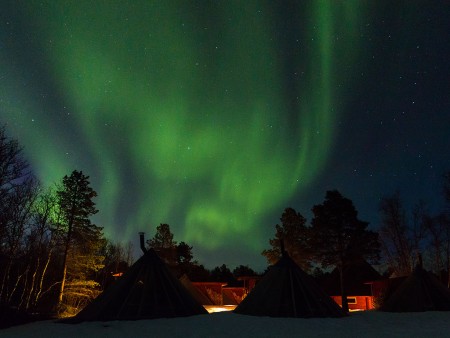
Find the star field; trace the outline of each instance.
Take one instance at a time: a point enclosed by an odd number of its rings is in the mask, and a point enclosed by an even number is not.
[[[106,235],[113,240],[136,240],[138,231],[146,231],[150,237],[159,223],[169,223],[176,239],[193,245],[195,258],[209,267],[225,263],[231,265],[247,264],[261,270],[266,264],[260,253],[266,247],[284,207],[291,206],[310,219],[310,207],[323,201],[326,190],[337,189],[353,201],[363,219],[378,227],[378,199],[399,189],[409,206],[422,197],[433,211],[441,207],[441,175],[450,169],[450,93],[448,56],[450,52],[450,9],[448,4],[423,1],[410,2],[332,1],[321,0],[308,2],[286,1],[215,2],[211,1],[135,1],[129,2],[51,1],[3,2],[0,6],[0,123],[6,123],[8,132],[22,144],[36,174],[48,186],[77,168],[90,176],[93,188],[98,192],[96,223],[104,227]]]

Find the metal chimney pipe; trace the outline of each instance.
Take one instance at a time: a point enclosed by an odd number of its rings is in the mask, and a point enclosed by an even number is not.
[[[139,232],[140,240],[140,247],[144,254],[148,251],[147,250],[145,247],[144,236],[145,233],[143,232]]]

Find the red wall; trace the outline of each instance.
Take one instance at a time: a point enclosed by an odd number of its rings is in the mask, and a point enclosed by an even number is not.
[[[359,311],[364,310],[369,310],[374,309],[373,297],[371,296],[348,296],[348,298],[351,298],[350,302],[354,298],[356,298],[356,304],[350,304],[349,302],[349,310]],[[340,306],[342,306],[341,297],[342,296],[331,296],[334,301]]]

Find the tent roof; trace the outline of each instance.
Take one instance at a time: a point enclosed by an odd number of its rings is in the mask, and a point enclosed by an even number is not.
[[[234,311],[235,313],[259,316],[282,317],[300,317],[304,318],[317,317],[341,317],[345,315],[341,308],[327,295],[320,288],[312,277],[306,274],[286,253],[277,263],[270,267],[268,272],[256,285],[248,295],[238,306]]]
[[[348,296],[366,295],[370,295],[372,294],[370,285],[366,283],[378,280],[382,277],[367,261],[361,258],[353,262],[346,267],[343,272],[346,292]],[[332,295],[341,295],[340,284],[340,271],[336,268],[329,274],[324,276],[319,283],[327,294]]]
[[[186,274],[182,274],[184,276],[180,277],[180,281],[183,285],[196,300],[199,304],[206,305],[214,305],[214,303],[207,295],[203,293],[194,285]]]
[[[411,312],[434,311],[450,311],[450,290],[443,285],[432,273],[426,271],[422,268],[418,266],[409,277],[406,278],[385,302],[379,310],[390,312]]]
[[[171,273],[164,262],[160,259],[154,250],[150,249],[137,261],[130,268],[126,273],[88,305],[76,316],[72,318],[67,322],[121,320],[131,320],[157,318],[187,316],[208,313],[205,309],[200,305]]]

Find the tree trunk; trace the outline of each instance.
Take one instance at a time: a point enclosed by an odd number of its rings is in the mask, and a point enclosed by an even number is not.
[[[60,305],[62,303],[64,290],[66,277],[67,273],[67,265],[68,264],[64,263],[63,272],[63,274],[61,282],[59,294],[58,299],[58,305]],[[66,259],[63,260],[66,261]]]
[[[33,294],[34,294],[35,290],[36,279],[38,271],[40,267],[40,257],[38,257],[34,271],[32,275],[30,288],[27,293],[26,301],[25,310],[28,310],[30,306],[30,302]]]
[[[48,252],[47,260],[44,267],[40,277],[39,283],[39,287],[37,292],[34,298],[33,302],[33,306],[35,307],[40,299],[42,295],[42,292],[44,280],[52,255],[52,250],[54,249],[50,249],[49,254]]]
[[[62,277],[59,294],[58,299],[58,307],[61,305],[63,298],[65,284],[66,280],[67,272],[67,260],[69,249],[71,239],[73,222],[72,219],[70,219],[68,228],[67,239],[65,244],[65,248],[63,260],[63,270]]]
[[[346,292],[344,282],[343,264],[341,264],[340,268],[339,266],[340,281],[341,297],[342,306],[343,312],[344,310],[347,314],[349,312],[348,301]]]
[[[10,272],[12,264],[12,260],[13,259],[9,258],[6,269],[5,269],[0,290],[0,302],[8,303],[9,290],[10,276]]]
[[[68,229],[65,247],[63,262],[63,271],[60,289],[58,300],[58,306],[59,308],[62,302],[65,284],[67,273],[67,259],[70,245],[73,228],[74,218],[74,210],[75,208],[74,201],[72,201],[72,204],[70,216],[68,224]]]

